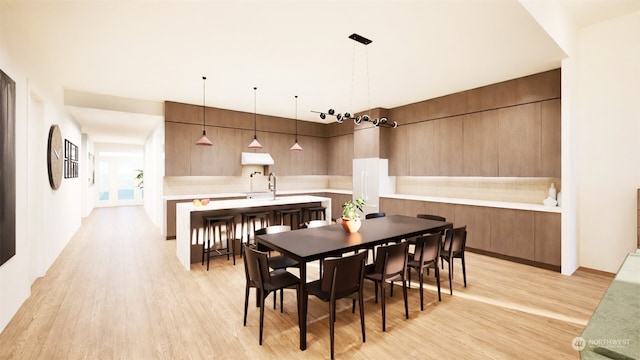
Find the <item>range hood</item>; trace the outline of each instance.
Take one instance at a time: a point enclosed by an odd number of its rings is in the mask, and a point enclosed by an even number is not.
[[[243,165],[274,165],[274,161],[269,153],[260,153],[242,152],[241,163]]]

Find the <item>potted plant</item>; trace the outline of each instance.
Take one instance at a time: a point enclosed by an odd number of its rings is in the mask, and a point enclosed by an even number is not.
[[[342,206],[343,210],[342,215],[342,225],[345,230],[350,233],[357,232],[361,225],[360,217],[359,213],[363,211],[363,206],[365,205],[365,201],[361,198],[358,198],[352,201],[346,201]]]

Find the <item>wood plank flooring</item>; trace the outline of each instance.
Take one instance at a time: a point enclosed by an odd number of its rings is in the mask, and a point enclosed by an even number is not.
[[[175,240],[165,241],[140,207],[96,208],[44,277],[33,283],[31,296],[0,335],[0,359],[273,359],[330,358],[328,305],[311,297],[309,303],[307,351],[300,351],[294,291],[285,292],[284,314],[270,307],[266,308],[263,345],[258,345],[259,311],[254,305],[254,294],[252,289],[247,326],[242,325],[244,297],[244,267],[239,257],[236,266],[224,258],[212,259],[210,272],[198,264],[193,264],[190,272],[183,270],[175,255]],[[368,282],[365,294],[366,343],[362,343],[358,313],[352,314],[349,300],[339,304],[336,326],[336,357],[354,359],[456,358],[469,359],[576,359],[579,355],[571,346],[571,340],[580,334],[612,279],[612,275],[581,271],[569,277],[550,271],[474,254],[468,252],[467,267],[468,288],[463,288],[460,262],[456,261],[453,297],[448,293],[447,270],[442,272],[442,302],[438,302],[433,277],[426,280],[425,311],[420,311],[417,275],[409,292],[409,320],[404,319],[401,290],[387,300],[387,331],[382,333],[380,305],[374,303],[373,285]],[[308,272],[317,278],[317,268],[311,264]]]

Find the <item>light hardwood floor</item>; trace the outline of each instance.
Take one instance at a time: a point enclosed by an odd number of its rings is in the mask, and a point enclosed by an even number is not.
[[[96,208],[44,277],[33,283],[31,296],[0,335],[0,359],[288,359],[329,357],[328,305],[311,297],[309,303],[307,351],[300,351],[294,291],[285,292],[284,314],[270,307],[266,308],[263,346],[258,345],[259,310],[254,306],[254,294],[252,289],[247,327],[243,327],[244,267],[239,257],[236,267],[224,258],[213,260],[209,272],[199,264],[193,264],[190,272],[183,270],[175,255],[175,241],[165,241],[140,207]],[[580,334],[612,279],[610,275],[581,270],[572,276],[564,276],[550,271],[469,253],[467,263],[468,288],[463,287],[459,261],[455,265],[454,294],[449,296],[446,270],[442,272],[442,302],[438,302],[432,277],[427,280],[424,311],[420,311],[418,289],[409,290],[409,321],[404,318],[401,291],[387,302],[387,331],[382,333],[380,305],[374,303],[373,285],[368,283],[365,293],[366,344],[361,342],[358,312],[352,315],[349,300],[339,304],[336,327],[336,357],[354,359],[453,359],[576,359],[580,356],[571,346],[572,339]],[[311,266],[309,273],[317,275],[317,270]]]

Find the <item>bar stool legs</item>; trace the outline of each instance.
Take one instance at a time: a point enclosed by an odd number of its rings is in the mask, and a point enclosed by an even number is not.
[[[207,272],[209,269],[209,261],[211,257],[214,257],[226,255],[228,260],[233,256],[233,264],[235,265],[235,215],[225,215],[223,216],[203,216],[204,236],[202,250],[202,264],[204,265],[205,256],[207,261]],[[222,247],[223,239],[222,233],[226,234],[226,247]],[[216,235],[218,235],[219,243],[219,247],[216,247]]]
[[[244,247],[251,244],[252,235],[257,229],[264,228],[270,226],[270,215],[268,211],[263,212],[243,213],[241,215],[241,232],[242,232],[240,241],[241,247],[241,256],[244,256]],[[246,244],[244,238],[246,234]]]

